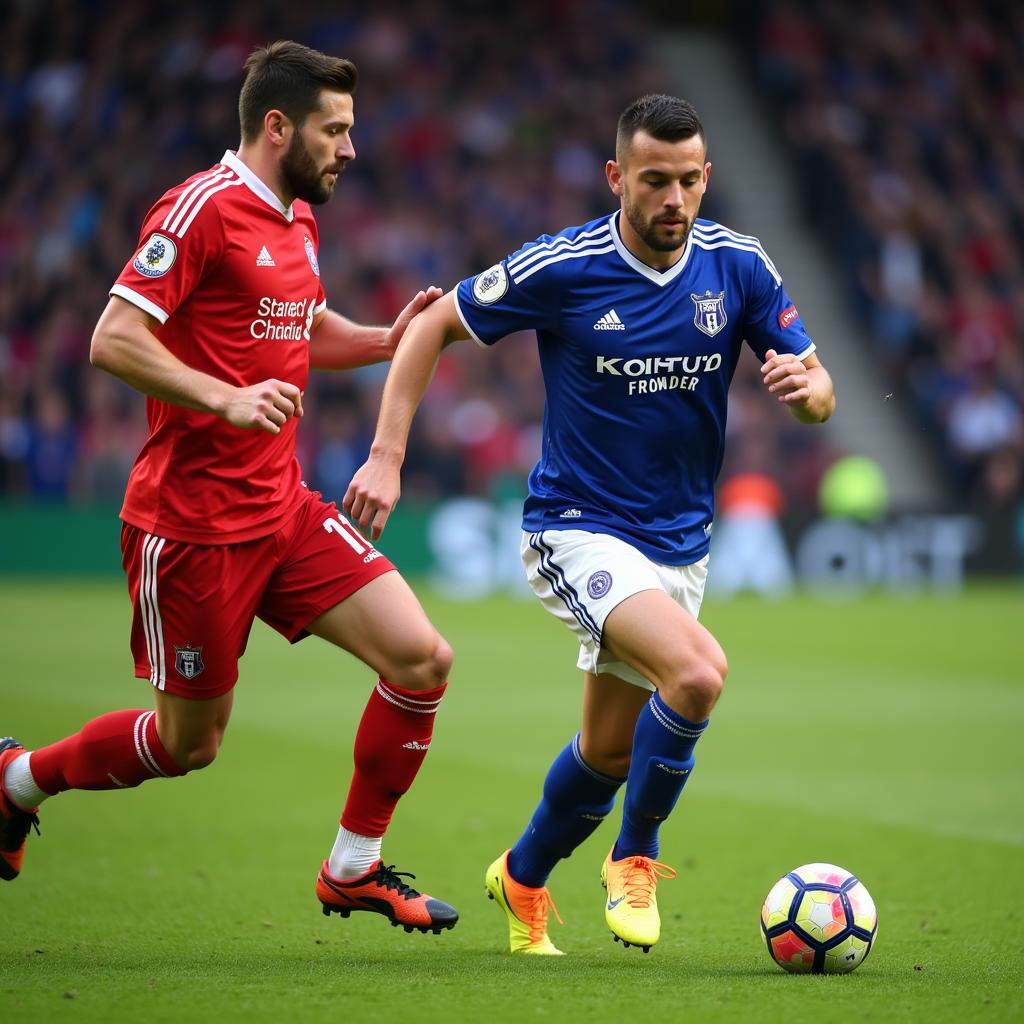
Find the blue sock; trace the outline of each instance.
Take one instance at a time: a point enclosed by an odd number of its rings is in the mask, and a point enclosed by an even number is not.
[[[542,888],[558,860],[569,856],[593,832],[612,809],[616,793],[625,780],[608,776],[588,766],[581,756],[578,733],[569,745],[561,751],[554,761],[545,779],[542,798],[528,826],[509,854],[508,869],[514,880],[529,887]]]
[[[659,851],[658,831],[660,824],[673,809],[694,765],[693,750],[708,722],[694,723],[675,712],[655,693],[639,715],[635,732],[623,811],[622,827],[613,852],[614,859],[632,855],[656,857]]]

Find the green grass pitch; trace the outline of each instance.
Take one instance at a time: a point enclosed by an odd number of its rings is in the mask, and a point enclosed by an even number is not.
[[[706,604],[703,617],[730,655],[731,673],[682,803],[662,831],[662,856],[680,875],[660,888],[663,940],[648,956],[613,943],[603,921],[598,869],[616,830],[617,812],[552,878],[552,892],[567,925],[552,928],[564,959],[519,960],[505,953],[504,918],[483,895],[483,869],[518,836],[533,807],[547,764],[577,727],[580,686],[572,637],[533,603],[501,599],[458,605],[424,593],[429,612],[456,649],[456,666],[424,771],[396,815],[385,856],[462,912],[458,928],[441,936],[407,934],[374,917],[324,918],[312,892],[315,873],[333,838],[349,771],[353,730],[373,680],[360,664],[313,639],[293,649],[260,624],[253,630],[221,759],[206,772],[125,792],[63,795],[43,808],[41,837],[31,836],[23,876],[0,887],[0,1021],[350,1021],[647,1021],[1010,1021],[1024,1017],[1024,855],[1024,601],[1020,587],[992,587],[954,598],[877,596],[847,603],[810,598]],[[104,710],[149,704],[146,684],[132,680],[127,649],[128,603],[121,583],[6,582],[0,588],[0,729],[33,746],[58,738]],[[860,874],[880,909],[880,937],[864,966],[845,977],[789,977],[769,961],[757,932],[759,906],[770,886],[785,870],[815,859],[835,862]]]

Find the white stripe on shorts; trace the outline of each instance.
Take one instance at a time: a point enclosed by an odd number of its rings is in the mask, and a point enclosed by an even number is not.
[[[147,534],[144,544],[144,554],[139,593],[139,600],[151,669],[150,683],[161,690],[166,687],[165,652],[162,625],[157,598],[157,573],[159,556],[166,539]]]
[[[568,582],[563,571],[552,559],[553,550],[544,542],[542,533],[531,534],[530,545],[540,556],[538,571],[550,584],[554,593],[560,598],[579,623],[593,638],[597,646],[601,646],[602,632],[581,601],[575,588]]]

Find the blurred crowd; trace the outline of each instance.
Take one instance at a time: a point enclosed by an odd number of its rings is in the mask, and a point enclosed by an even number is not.
[[[603,174],[620,109],[641,92],[666,90],[666,78],[648,56],[652,24],[623,0],[536,0],[498,9],[470,1],[378,3],[359,11],[322,0],[273,5],[184,3],[157,7],[104,0],[22,0],[8,9],[0,69],[0,404],[0,496],[117,502],[146,429],[140,396],[88,365],[88,340],[111,283],[134,251],[144,212],[163,190],[213,163],[238,140],[237,99],[243,61],[252,47],[285,36],[355,60],[361,71],[354,136],[358,155],[328,205],[319,208],[322,272],[330,306],[360,322],[388,323],[416,290],[432,282],[447,288],[542,233],[587,220],[614,208]],[[852,299],[871,327],[877,354],[927,424],[942,428],[949,465],[963,491],[995,496],[1020,490],[1024,364],[1019,340],[1024,322],[1024,110],[1023,15],[1013,5],[789,3],[760,0],[740,5],[753,68],[786,132],[813,216],[849,274]],[[538,451],[543,399],[533,339],[520,335],[485,352],[470,344],[446,352],[413,432],[403,485],[406,496],[519,494]],[[799,428],[760,393],[752,355],[743,360],[731,404],[727,474],[756,469],[778,479],[791,506],[813,506],[820,476],[835,457],[821,433]],[[308,480],[338,498],[369,446],[386,366],[346,374],[313,376],[299,451]],[[729,224],[727,198],[710,189],[702,213]]]
[[[749,62],[772,116],[780,118],[786,145],[797,167],[808,218],[822,229],[830,255],[842,263],[852,304],[869,330],[879,371],[922,426],[941,439],[940,450],[958,493],[976,507],[1011,506],[1024,496],[1024,6],[1015,0],[912,0],[855,4],[840,0],[756,0],[743,24]]]

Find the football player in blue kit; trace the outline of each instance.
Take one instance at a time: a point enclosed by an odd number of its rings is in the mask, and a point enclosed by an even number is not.
[[[529,476],[521,549],[529,582],[544,605],[578,635],[584,684],[581,730],[554,759],[534,815],[516,844],[497,858],[486,873],[486,888],[507,914],[512,952],[558,955],[547,931],[548,911],[555,911],[545,884],[558,860],[569,856],[611,811],[617,790],[626,783],[621,829],[602,866],[606,921],[617,940],[649,950],[661,935],[655,887],[676,873],[659,860],[658,826],[672,811],[694,767],[694,750],[722,689],[728,665],[721,646],[697,620],[707,572],[715,481],[722,462],[729,386],[745,341],[760,361],[764,387],[802,423],[822,423],[834,410],[833,386],[776,268],[757,239],[696,216],[711,171],[703,126],[691,105],[674,97],[650,94],[633,102],[619,118],[615,159],[605,165],[608,184],[621,205],[613,214],[536,240],[456,288],[418,315],[408,329],[387,378],[372,452],[349,486],[343,507],[376,540],[400,494],[400,472],[412,419],[444,345],[470,337],[486,347],[515,331],[536,330],[546,395],[541,458]]]

